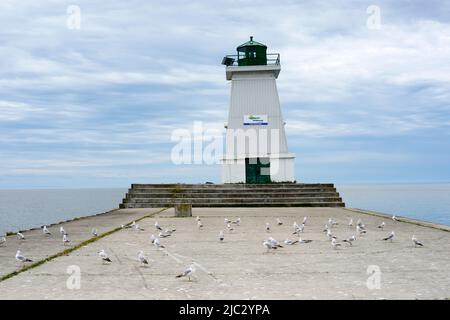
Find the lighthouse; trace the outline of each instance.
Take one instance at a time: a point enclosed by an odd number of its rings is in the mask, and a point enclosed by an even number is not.
[[[231,93],[228,120],[225,125],[226,131],[226,146],[224,155],[221,162],[222,178],[222,183],[254,183],[258,184],[276,182],[295,182],[294,163],[295,155],[289,152],[284,128],[285,122],[282,115],[276,82],[281,70],[280,57],[279,53],[267,53],[267,46],[254,40],[250,36],[250,40],[236,48],[236,54],[224,56],[222,63],[226,68],[226,79],[231,81]]]

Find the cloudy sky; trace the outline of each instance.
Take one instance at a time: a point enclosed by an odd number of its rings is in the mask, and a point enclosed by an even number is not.
[[[450,182],[450,6],[448,1],[257,1],[184,1],[0,0],[0,188],[113,187],[125,187],[134,182],[188,182],[221,181],[218,165],[175,165],[170,161],[172,131],[179,128],[191,129],[194,121],[201,121],[208,127],[222,129],[227,116],[230,87],[220,62],[224,54],[230,54],[251,35],[269,46],[269,51],[281,53],[282,72],[277,82],[290,150],[296,154],[297,181],[351,183]],[[68,28],[68,5],[77,5],[81,10],[81,29]],[[371,4],[380,7],[381,26],[377,29],[367,27],[371,14],[366,11]]]

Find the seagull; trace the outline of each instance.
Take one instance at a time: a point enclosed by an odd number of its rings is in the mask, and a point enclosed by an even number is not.
[[[143,253],[143,251],[139,251],[138,255],[138,259],[142,266],[143,265],[148,265],[148,262],[146,258]]]
[[[67,236],[67,234],[64,234],[63,237],[62,242],[63,240],[63,245],[69,244],[70,242],[70,241]]]
[[[200,221],[201,220],[199,216],[197,216],[196,219],[196,221]]]
[[[191,281],[191,277],[195,272],[196,270],[194,264],[191,264],[185,271],[180,274],[177,275],[176,278],[187,277],[188,277],[189,281]]]
[[[230,232],[234,230],[234,228],[232,227],[230,223],[229,224],[228,222],[227,227]]]
[[[95,237],[99,236],[98,235],[97,229],[93,228],[91,231],[92,235]]]
[[[265,252],[269,252],[272,249],[273,250],[277,249],[277,246],[275,246],[268,240],[264,240],[263,242],[263,246],[268,250]]]
[[[4,236],[0,237],[0,246],[4,246],[2,245],[6,244],[6,238],[7,237]]]
[[[307,220],[307,219],[306,215],[303,219],[302,224],[305,225]]]
[[[299,226],[295,220],[293,224],[294,231],[296,231],[299,227]]]
[[[225,224],[227,224],[231,222],[228,218],[225,218],[224,221]]]
[[[342,240],[342,241],[347,243],[352,246],[353,245],[352,242],[356,240],[356,236],[354,234],[353,236],[347,239]]]
[[[131,225],[123,225],[122,223],[121,228],[124,229],[131,228]]]
[[[302,244],[310,243],[313,241],[311,240],[307,240],[309,239],[302,240],[304,239],[299,238],[299,243]]]
[[[385,222],[383,222],[385,221],[381,222],[381,224],[376,227],[380,229],[381,229],[382,231],[385,225]]]
[[[388,241],[392,242],[395,236],[395,234],[393,230],[388,237],[381,239],[385,241],[390,240]]]
[[[280,226],[284,223],[278,218],[275,220],[277,221],[277,225]]]
[[[298,240],[294,240],[287,239],[283,241],[285,242],[284,243],[287,245],[293,245],[297,243],[299,243],[299,242]]]
[[[337,242],[335,238],[334,237],[331,241],[331,246],[332,244],[333,249],[337,249],[338,246],[341,246],[341,244]]]
[[[134,223],[134,225],[133,225],[135,230],[140,231],[144,231],[144,229],[139,226],[139,224]]]
[[[102,249],[99,253],[99,257],[101,258],[104,263],[106,263],[104,262],[110,263],[112,262],[108,256],[104,249]]]
[[[152,234],[150,238],[152,244],[154,244],[154,242],[156,238],[153,234]]]
[[[331,218],[329,218],[328,223],[330,226],[338,225],[338,223]]]
[[[160,226],[158,222],[156,220],[155,224],[155,228],[158,230],[162,231],[163,230]]]
[[[222,242],[223,242],[224,238],[224,234],[223,231],[220,231],[219,234],[219,241]]]
[[[47,226],[44,225],[43,228],[43,234],[46,235],[51,235],[51,233],[48,229]]]
[[[360,235],[367,233],[366,232],[366,230],[365,230],[359,225],[356,226],[356,230],[359,236]]]
[[[197,223],[198,229],[202,229],[203,227],[203,225],[201,221],[197,221]]]
[[[268,241],[274,246],[280,248],[284,247],[278,243],[278,241],[271,237],[269,237]]]
[[[270,232],[270,224],[268,223],[267,222],[265,228],[266,232]]]
[[[241,220],[239,216],[236,220],[231,222],[233,224],[235,224],[239,226],[240,224],[240,222]]]
[[[17,236],[18,240],[25,240],[25,237],[21,232],[17,232]]]
[[[328,229],[327,232],[327,234],[326,234],[329,240],[331,240],[333,238],[333,234],[332,234],[330,229]]]
[[[415,247],[419,246],[421,247],[425,246],[420,242],[419,242],[417,238],[416,239],[415,235],[412,236],[412,240],[413,242]]]
[[[60,234],[62,235],[67,234],[64,228],[63,227],[62,225],[60,228]]]
[[[397,217],[395,216],[397,215],[393,215],[392,218],[393,221],[398,221]]]
[[[348,224],[349,227],[352,227],[353,225],[353,218],[351,218]]]
[[[303,233],[304,229],[304,225],[303,222],[301,226],[297,226],[297,229],[295,230],[293,234],[296,234]]]
[[[325,224],[323,231],[324,232],[329,232],[327,231],[331,228],[327,225],[329,224]]]
[[[157,249],[162,248],[166,248],[162,245],[161,244],[159,238],[155,238],[154,242],[153,243],[154,245]]]
[[[19,250],[17,250],[15,257],[16,260],[23,263],[27,262],[31,262],[33,261],[29,259],[22,255],[21,251]]]

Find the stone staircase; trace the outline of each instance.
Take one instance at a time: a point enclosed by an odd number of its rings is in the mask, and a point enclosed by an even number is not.
[[[120,208],[139,208],[170,207],[178,203],[190,203],[194,207],[346,207],[333,184],[308,184],[286,183],[275,183],[273,184],[133,184],[124,198]]]

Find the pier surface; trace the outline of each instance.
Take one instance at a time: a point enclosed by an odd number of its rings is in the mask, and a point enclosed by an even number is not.
[[[450,298],[450,232],[429,225],[425,226],[403,221],[394,222],[388,217],[342,208],[193,208],[193,214],[200,217],[205,228],[199,231],[195,218],[174,218],[173,208],[162,211],[156,209],[125,209],[63,224],[74,246],[93,237],[90,230],[96,227],[100,233],[114,230],[119,226],[144,217],[138,224],[146,230],[120,229],[72,251],[0,282],[1,299],[441,299]],[[0,277],[20,269],[21,265],[13,259],[16,251],[19,247],[28,258],[38,261],[69,248],[61,243],[58,225],[50,227],[53,236],[45,237],[40,230],[25,232],[26,240],[21,242],[12,236],[8,237],[6,246],[0,247]],[[323,230],[330,217],[339,223],[332,230],[339,240],[352,236],[356,230],[347,225],[350,218],[356,222],[360,217],[368,231],[350,246],[345,243],[338,249],[333,249]],[[294,239],[292,224],[296,220],[300,225],[304,216],[308,218],[302,238],[314,240],[310,243],[287,246],[266,254],[261,242],[271,236],[281,242],[287,238]],[[154,225],[156,219],[162,227],[176,227],[176,232],[170,237],[160,240],[166,249],[158,250],[150,243],[150,234],[157,234]],[[174,278],[193,262],[196,266],[195,278],[190,281],[186,278]],[[241,216],[241,225],[228,232],[223,218],[233,219]],[[101,249],[106,249],[113,263],[104,265],[97,255]],[[140,249],[148,257],[150,264],[143,268],[136,259]],[[72,271],[80,269],[80,288],[74,287]],[[397,236],[392,243],[383,240],[393,229]],[[425,246],[415,248],[411,239],[414,234]],[[224,230],[225,240],[220,244],[218,237],[219,230]],[[280,226],[275,225],[277,216],[285,223]],[[377,229],[382,220],[386,223],[384,230]],[[265,231],[266,222],[270,223],[271,233]]]

